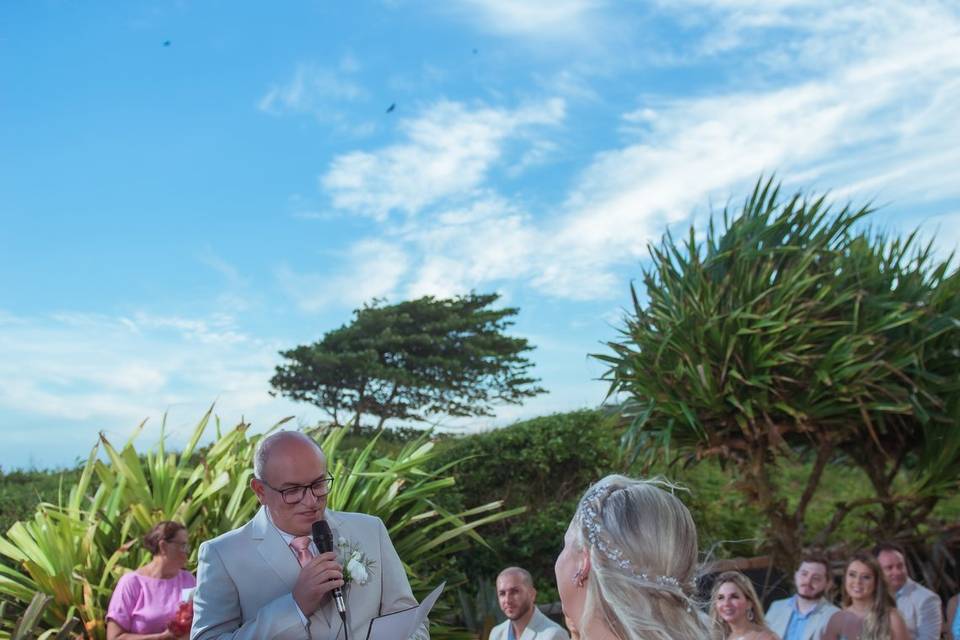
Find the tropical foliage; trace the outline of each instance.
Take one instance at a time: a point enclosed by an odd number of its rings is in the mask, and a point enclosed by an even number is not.
[[[148,552],[136,543],[158,520],[171,519],[185,522],[193,540],[204,540],[240,525],[251,517],[257,508],[256,498],[248,489],[253,449],[262,434],[248,434],[250,425],[242,423],[224,432],[217,423],[214,443],[207,448],[197,448],[213,415],[209,411],[197,426],[183,452],[167,452],[162,435],[158,445],[141,457],[133,446],[138,431],[118,450],[103,436],[91,452],[76,484],[56,501],[41,503],[31,519],[15,523],[0,539],[0,554],[8,561],[0,566],[0,600],[25,609],[38,592],[51,598],[40,608],[35,606],[31,624],[38,629],[56,629],[74,617],[80,621],[87,638],[105,639],[104,613],[117,578],[148,561]],[[453,512],[436,506],[433,499],[455,482],[446,474],[454,463],[433,469],[428,464],[435,454],[428,433],[405,445],[400,452],[392,456],[375,455],[373,441],[360,450],[342,450],[343,429],[324,431],[322,444],[332,462],[332,472],[344,481],[336,484],[329,500],[330,508],[362,511],[382,517],[389,530],[419,596],[437,580],[437,571],[449,554],[462,549],[468,541],[483,544],[475,528],[513,514],[501,511],[498,501]],[[441,619],[452,607],[445,603],[437,607],[439,620],[431,631],[440,638],[460,635]],[[14,631],[11,620],[0,623],[0,638],[9,638]]]
[[[482,503],[501,499],[507,507],[527,507],[526,511],[493,524],[483,533],[490,547],[478,547],[457,555],[455,565],[459,571],[474,579],[467,589],[475,588],[478,577],[493,580],[503,567],[518,565],[530,570],[543,602],[557,598],[553,566],[565,532],[581,495],[590,484],[617,469],[619,454],[616,437],[611,435],[618,418],[598,410],[581,410],[573,412],[543,416],[486,432],[461,437],[446,443],[439,460],[448,463],[463,459],[452,471],[458,481],[456,487],[441,498],[450,508],[457,509],[474,501]]]
[[[768,525],[766,544],[783,566],[791,566],[805,542],[822,546],[852,511],[874,522],[874,535],[920,531],[939,498],[957,488],[960,481],[960,440],[955,399],[957,390],[956,359],[960,337],[960,279],[949,258],[938,260],[928,246],[918,246],[915,234],[901,241],[853,228],[871,213],[870,208],[831,210],[823,197],[808,200],[801,193],[782,201],[778,186],[760,180],[738,216],[724,210],[722,231],[710,225],[702,244],[691,227],[687,240],[679,243],[669,234],[651,250],[652,266],[643,273],[646,301],[633,290],[633,307],[619,340],[608,344],[613,353],[596,356],[610,365],[606,375],[630,422],[623,444],[634,456],[667,457],[688,464],[713,458],[733,469],[742,492]],[[872,485],[874,495],[835,506],[835,517],[819,532],[808,531],[806,514],[829,463],[840,460],[862,467]],[[810,462],[810,471],[797,500],[789,500],[777,471],[782,458]]]

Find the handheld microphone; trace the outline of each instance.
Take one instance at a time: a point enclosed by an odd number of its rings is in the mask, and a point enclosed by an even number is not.
[[[319,553],[324,553],[333,551],[333,536],[330,528],[328,524],[325,520],[317,520],[312,525],[312,537]],[[345,621],[346,608],[341,587],[336,587],[332,592],[339,615]]]

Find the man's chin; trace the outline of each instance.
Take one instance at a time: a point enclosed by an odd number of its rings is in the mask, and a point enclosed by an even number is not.
[[[826,591],[819,591],[808,595],[799,593],[800,597],[806,600],[815,601],[820,600],[824,595]]]

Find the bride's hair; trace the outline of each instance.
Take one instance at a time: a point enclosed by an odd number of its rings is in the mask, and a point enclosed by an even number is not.
[[[698,544],[695,524],[688,510],[673,493],[675,486],[661,479],[637,480],[611,474],[587,490],[580,502],[572,526],[576,548],[588,550],[591,565],[582,617],[577,626],[582,630],[587,628],[586,621],[595,618],[603,623],[622,640],[702,640],[709,635],[692,597],[698,556]]]

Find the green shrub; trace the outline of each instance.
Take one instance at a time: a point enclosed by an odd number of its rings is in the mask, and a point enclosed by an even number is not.
[[[55,501],[59,492],[75,483],[80,473],[77,469],[49,470],[19,470],[0,471],[0,532],[6,531],[16,521],[25,519],[32,515],[39,503]]]
[[[467,458],[452,471],[457,481],[456,490],[444,495],[444,504],[453,509],[461,508],[464,504],[503,500],[505,508],[527,508],[524,512],[493,524],[484,530],[490,548],[474,548],[456,555],[455,569],[472,578],[493,578],[505,566],[520,565],[532,573],[542,602],[556,598],[553,564],[562,546],[563,536],[580,497],[590,483],[617,470],[618,436],[616,421],[600,410],[583,410],[540,417],[488,432],[465,436],[445,442],[439,464]]]

